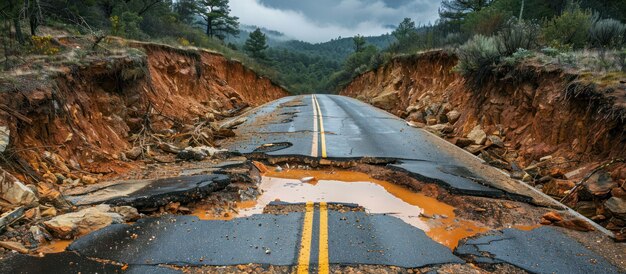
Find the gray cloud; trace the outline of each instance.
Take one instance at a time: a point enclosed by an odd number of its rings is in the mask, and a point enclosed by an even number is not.
[[[234,0],[230,3],[233,14],[240,17],[240,23],[261,26],[280,31],[294,38],[312,42],[323,42],[339,36],[347,37],[358,34],[367,35],[379,35],[393,30],[390,26],[397,25],[404,17],[409,17],[419,24],[425,24],[435,21],[438,17],[437,10],[440,4],[440,0],[317,0],[313,1],[277,0]]]

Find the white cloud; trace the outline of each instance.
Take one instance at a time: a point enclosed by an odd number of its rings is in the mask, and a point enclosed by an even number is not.
[[[418,23],[424,24],[436,20],[439,1],[422,0],[404,1],[408,3],[392,8],[381,0],[319,0],[314,2],[287,0],[271,6],[262,4],[259,0],[234,0],[230,2],[232,14],[239,17],[242,24],[260,26],[282,32],[296,39],[312,42],[323,42],[339,36],[348,37],[358,34],[367,36],[384,34],[393,31],[388,26],[397,24],[405,17],[411,17]]]

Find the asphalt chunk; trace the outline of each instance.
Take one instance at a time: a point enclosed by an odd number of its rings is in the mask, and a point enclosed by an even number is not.
[[[550,227],[541,227],[530,231],[525,231],[514,229],[507,229],[476,238],[468,239],[455,250],[455,254],[479,263],[491,264],[506,263],[516,266],[532,273],[620,273],[620,271],[601,256],[589,250],[575,240]]]
[[[65,198],[76,205],[91,205],[104,203],[114,205],[126,205],[138,208],[152,208],[166,205],[171,202],[177,202],[186,203],[203,197],[215,191],[224,189],[230,182],[229,176],[221,174],[186,176],[153,180],[132,180],[112,182],[97,185],[93,185],[82,189],[73,191],[70,195]]]

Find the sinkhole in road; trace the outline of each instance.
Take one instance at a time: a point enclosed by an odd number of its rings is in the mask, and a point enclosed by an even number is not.
[[[243,217],[263,213],[264,208],[273,201],[278,201],[291,203],[318,202],[354,203],[364,207],[367,212],[373,214],[387,214],[398,218],[409,224],[422,230],[434,240],[451,249],[455,248],[460,240],[488,230],[489,229],[475,222],[456,217],[455,208],[436,199],[413,191],[405,187],[385,181],[374,179],[365,173],[342,170],[316,170],[290,169],[278,171],[272,168],[266,168],[259,187],[262,193],[254,204],[239,209],[238,217]],[[307,177],[312,180],[301,180]]]

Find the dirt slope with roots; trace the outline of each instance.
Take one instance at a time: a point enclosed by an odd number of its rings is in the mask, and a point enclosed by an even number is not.
[[[616,86],[604,87],[585,81],[581,75],[555,67],[526,64],[513,68],[495,70],[483,84],[477,87],[453,70],[458,61],[456,56],[442,51],[436,51],[416,55],[396,58],[384,66],[356,78],[341,94],[357,98],[384,109],[409,121],[414,125],[432,131],[481,157],[491,164],[510,172],[514,178],[518,172],[520,177],[558,199],[562,198],[582,177],[602,162],[626,157],[626,86],[623,81]],[[609,197],[617,197],[623,204],[626,167],[622,164],[615,164],[599,172],[610,172],[610,181],[591,178],[569,203],[584,214],[613,228],[623,227],[625,223],[621,218],[612,218],[604,203]],[[490,138],[480,144],[467,140],[482,134]]]
[[[287,95],[286,91],[266,78],[260,76],[237,61],[229,60],[219,54],[196,49],[180,49],[161,45],[122,41],[109,42],[120,43],[122,47],[132,49],[118,53],[110,53],[104,56],[85,56],[79,63],[46,68],[46,78],[40,72],[26,73],[18,71],[14,73],[15,83],[4,84],[0,97],[0,102],[12,112],[0,112],[0,125],[10,129],[10,146],[4,154],[13,163],[14,173],[35,175],[49,172],[62,172],[68,168],[94,173],[113,174],[127,170],[131,165],[123,159],[123,153],[137,145],[138,140],[132,135],[145,133],[171,135],[190,130],[189,126],[200,120],[207,121],[207,125],[234,115],[247,107],[254,107]],[[66,48],[81,47],[80,43],[69,38],[59,40]],[[44,157],[45,152],[51,152],[61,157]],[[212,140],[211,131],[204,131],[207,139]]]

